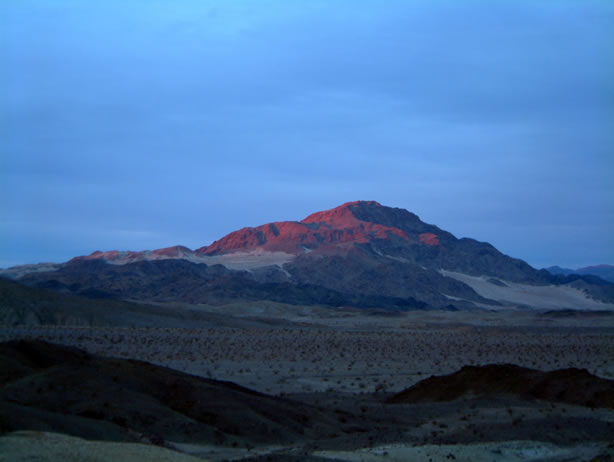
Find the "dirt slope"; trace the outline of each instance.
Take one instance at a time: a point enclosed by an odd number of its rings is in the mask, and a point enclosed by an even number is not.
[[[390,398],[388,403],[413,403],[433,401],[450,401],[471,394],[507,394],[516,395],[521,398],[535,399],[593,407],[614,408],[614,381],[596,377],[584,369],[569,368],[548,372],[544,372],[508,364],[482,366],[466,366],[456,373],[444,376],[436,376],[426,379]]]

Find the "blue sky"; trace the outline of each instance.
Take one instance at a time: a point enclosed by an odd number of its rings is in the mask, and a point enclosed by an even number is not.
[[[555,264],[571,267],[614,261],[614,1],[448,1],[272,0],[268,1],[146,0],[4,0],[0,8],[0,266],[43,261],[61,261],[99,249],[150,249],[173,245],[202,246],[242,226],[297,219],[351,200],[367,199],[407,209],[454,234],[490,242],[502,251],[538,267]]]

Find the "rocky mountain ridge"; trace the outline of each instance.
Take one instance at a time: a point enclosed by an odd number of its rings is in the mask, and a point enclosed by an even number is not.
[[[460,239],[436,226],[422,222],[415,214],[402,209],[383,206],[376,201],[354,201],[332,209],[312,214],[300,221],[275,222],[255,227],[242,228],[196,250],[178,246],[150,251],[97,251],[87,256],[77,257],[63,264],[34,271],[15,270],[16,279],[23,284],[89,296],[128,299],[151,302],[170,302],[223,304],[235,300],[271,300],[295,304],[314,304],[330,306],[380,307],[391,309],[441,308],[452,309],[484,308],[491,309],[507,305],[504,292],[509,288],[514,306],[523,303],[517,292],[536,290],[538,286],[556,285],[566,288],[561,308],[573,308],[583,297],[614,302],[614,286],[584,277],[551,276],[547,271],[538,271],[523,261],[504,255],[490,244],[467,238]],[[603,309],[597,303],[587,303],[594,309]],[[487,284],[496,285],[498,291],[493,292]]]
[[[558,266],[551,266],[544,269],[554,275],[589,275],[596,276],[609,282],[614,283],[614,265],[600,264],[575,269],[565,268]]]

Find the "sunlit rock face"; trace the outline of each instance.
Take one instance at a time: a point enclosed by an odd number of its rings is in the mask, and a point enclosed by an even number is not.
[[[372,201],[357,201],[347,203],[333,209],[315,213],[300,221],[275,222],[253,228],[249,227],[233,232],[208,246],[200,248],[197,252],[207,255],[216,255],[241,250],[250,250],[256,248],[274,251],[282,251],[294,254],[301,254],[315,250],[323,252],[327,250],[332,251],[331,247],[344,246],[351,244],[364,244],[376,240],[386,240],[394,236],[410,242],[410,239],[406,233],[397,227],[385,225],[369,219],[368,215],[359,216],[356,211],[383,208],[379,203]]]

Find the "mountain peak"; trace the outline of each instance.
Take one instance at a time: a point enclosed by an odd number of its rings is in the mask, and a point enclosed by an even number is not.
[[[353,202],[348,202],[332,209],[313,213],[301,221],[303,223],[327,223],[331,224],[335,223],[342,225],[347,221],[352,219],[356,220],[357,218],[354,212],[358,209],[382,208],[382,205],[375,201],[351,201]]]
[[[405,232],[397,227],[370,220],[395,209],[384,207],[376,201],[352,201],[329,210],[313,213],[301,221],[274,222],[253,228],[249,227],[233,232],[208,246],[197,250],[200,254],[213,255],[241,251],[250,251],[256,248],[272,251],[282,251],[292,254],[299,254],[317,249],[338,252],[348,248],[353,244],[363,244],[378,239],[390,239],[393,235],[408,241],[409,239]]]

